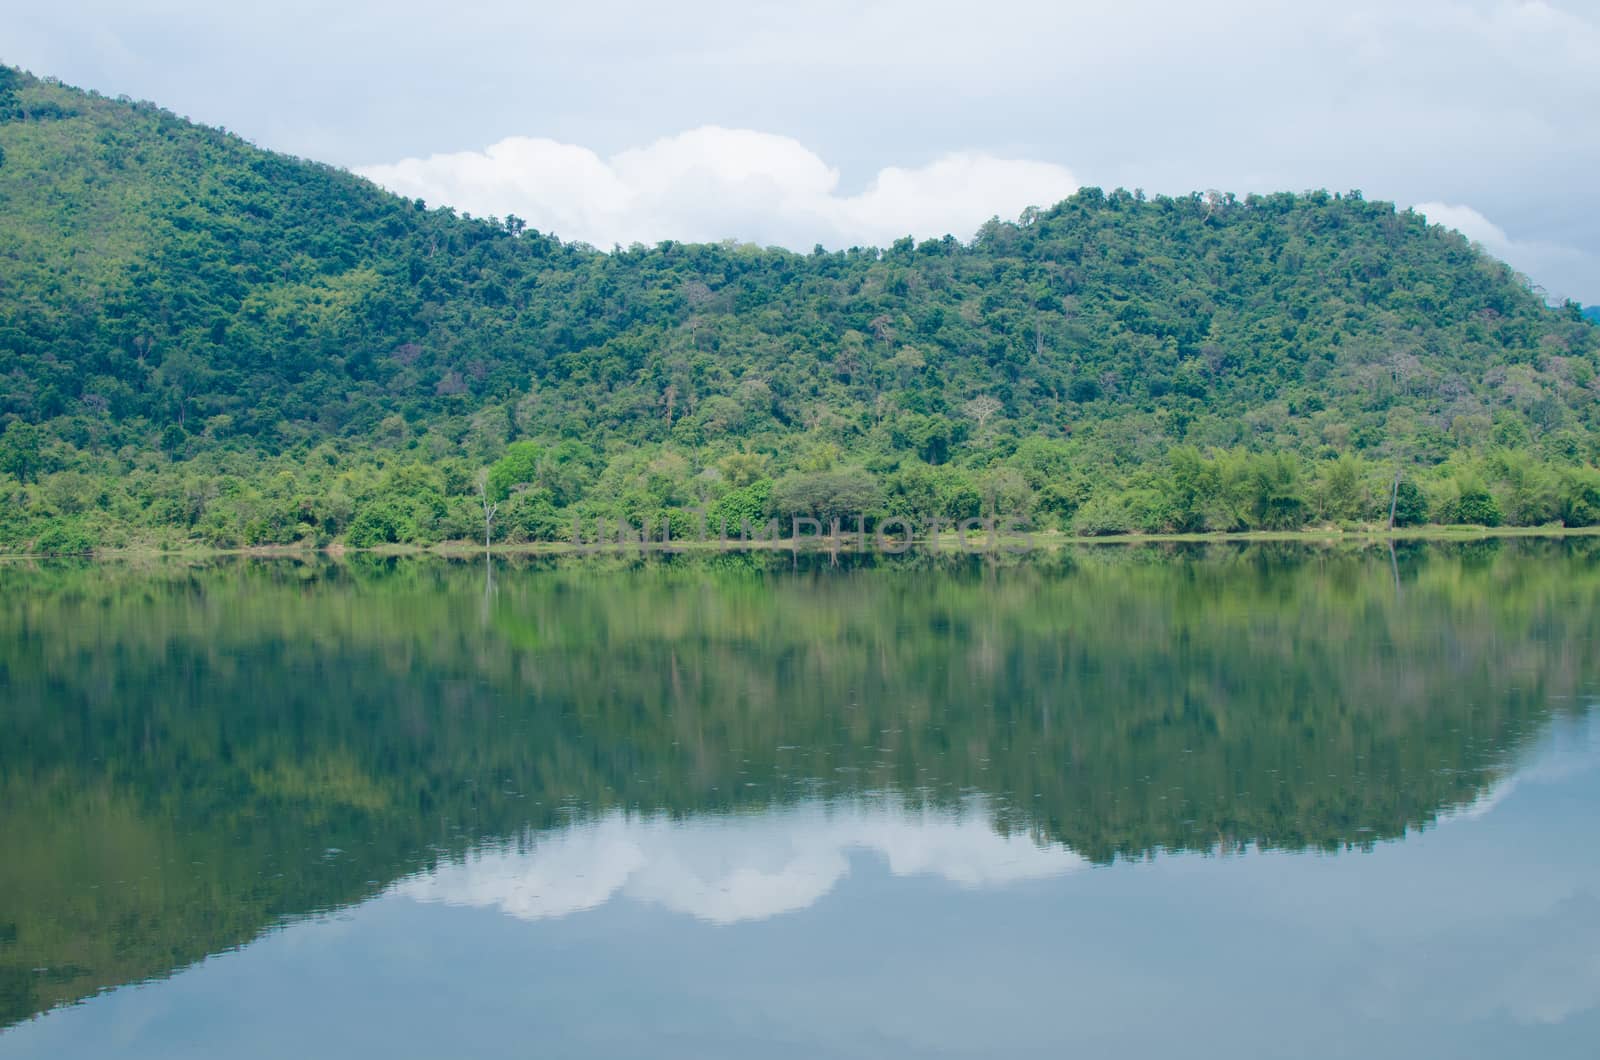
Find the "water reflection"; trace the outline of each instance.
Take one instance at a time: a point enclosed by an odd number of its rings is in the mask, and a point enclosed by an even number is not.
[[[490,846],[395,886],[394,893],[423,901],[494,908],[523,920],[559,917],[596,908],[617,897],[653,905],[715,924],[760,920],[812,906],[849,874],[852,854],[877,855],[893,876],[934,876],[967,889],[1063,875],[1087,863],[1060,844],[995,832],[988,809],[976,803],[964,814],[889,805],[811,803],[759,813],[674,820],[663,816],[635,817],[619,811],[515,846]]]
[[[162,982],[123,990],[21,1025],[0,1038],[0,1056],[271,1057],[300,1053],[428,1058],[443,1055],[968,1057],[1069,1055],[1151,1057],[1592,1057],[1600,1017],[1600,851],[1586,839],[1600,790],[1600,727],[1590,721],[1557,721],[1496,794],[1423,834],[1354,855],[1252,849],[1239,856],[1156,855],[1142,861],[1086,866],[1049,841],[999,837],[976,816],[924,811],[888,800],[754,809],[736,817],[605,816],[454,859],[339,914],[302,921]],[[596,887],[559,890],[594,872],[605,878]],[[804,910],[763,916],[802,901]]]
[[[444,913],[498,909],[540,926],[601,922],[630,910],[745,927],[807,919],[880,871],[906,892],[936,884],[971,902],[992,883],[1008,894],[1089,864],[1189,865],[1234,850],[1380,854],[1388,842],[1469,831],[1525,795],[1515,764],[1562,719],[1580,718],[1600,683],[1600,548],[1584,540],[1402,549],[1097,550],[999,568],[965,561],[800,566],[755,555],[655,562],[494,564],[422,561],[232,563],[203,567],[2,566],[0,581],[0,1025],[252,944],[280,925],[368,903]],[[1308,890],[1356,858],[1313,858]]]

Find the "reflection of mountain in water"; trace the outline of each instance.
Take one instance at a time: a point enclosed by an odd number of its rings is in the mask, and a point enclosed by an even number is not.
[[[1553,709],[1596,684],[1594,542],[1409,551],[1393,569],[1388,553],[1226,549],[1191,557],[1118,549],[1017,568],[899,566],[786,571],[765,557],[719,557],[614,571],[597,564],[500,568],[486,605],[482,567],[439,563],[237,564],[206,570],[0,569],[0,665],[7,736],[0,754],[0,1020],[8,1022],[107,986],[159,974],[250,939],[276,921],[357,901],[454,855],[588,819],[588,829],[536,841],[554,853],[616,834],[653,856],[673,855],[660,836],[741,827],[738,818],[671,829],[659,819],[760,810],[803,823],[808,800],[893,792],[926,827],[982,797],[985,835],[1018,833],[1036,854],[1104,860],[1154,851],[1362,846],[1403,834],[1481,796]],[[865,817],[852,835],[816,832],[801,874],[825,890],[825,849],[890,849]],[[691,896],[720,877],[693,872],[666,903],[710,916]],[[436,877],[466,886],[497,869],[489,857]],[[634,868],[618,893],[665,886]]]

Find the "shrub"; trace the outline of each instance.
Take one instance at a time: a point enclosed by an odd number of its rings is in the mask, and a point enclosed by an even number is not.
[[[94,552],[94,540],[79,524],[68,522],[57,522],[48,527],[33,543],[31,551],[44,555],[56,556],[88,554]]]
[[[1129,533],[1134,529],[1133,517],[1120,495],[1102,494],[1092,497],[1079,508],[1072,521],[1073,532],[1080,536],[1110,536]]]
[[[392,501],[381,501],[362,507],[355,517],[346,536],[348,543],[356,548],[368,548],[385,543],[397,543],[409,537],[411,528],[405,512]]]
[[[1503,520],[1503,515],[1497,503],[1488,491],[1478,486],[1469,486],[1462,490],[1455,504],[1455,520],[1461,523],[1491,527],[1500,526]]]
[[[530,541],[545,542],[561,540],[565,528],[559,514],[551,502],[548,490],[524,490],[512,495],[508,501],[502,504],[496,522],[496,537],[517,543]]]
[[[1561,519],[1566,526],[1591,526],[1600,524],[1600,472],[1590,468],[1575,468],[1563,475],[1559,491],[1558,510]]]

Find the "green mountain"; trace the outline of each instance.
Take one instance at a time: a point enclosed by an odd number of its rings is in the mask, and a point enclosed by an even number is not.
[[[1590,306],[1582,310],[1582,316],[1588,320],[1596,323],[1600,323],[1600,306]]]
[[[738,244],[636,246],[607,253],[527,230],[519,219],[472,218],[389,194],[344,171],[267,152],[144,103],[113,100],[6,69],[0,80],[0,489],[8,492],[0,545],[54,551],[137,542],[432,541],[482,533],[472,496],[476,468],[495,462],[504,538],[566,537],[572,516],[660,520],[664,511],[721,503],[724,514],[863,509],[924,519],[1001,513],[1078,531],[1236,529],[1386,518],[1394,465],[1406,467],[1411,521],[1600,521],[1596,373],[1600,333],[1576,308],[1550,309],[1509,270],[1453,232],[1357,194],[1156,197],[1088,188],[1052,208],[986,224],[968,244],[953,238],[805,254]]]

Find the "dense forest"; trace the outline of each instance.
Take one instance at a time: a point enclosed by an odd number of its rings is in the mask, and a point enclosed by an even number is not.
[[[1522,278],[1456,233],[1357,192],[1167,197],[1086,187],[1065,202],[986,224],[973,236],[805,254],[735,243],[597,249],[529,230],[519,218],[476,218],[390,194],[345,171],[264,151],[145,103],[110,99],[0,66],[0,549],[49,552],[140,546],[434,542],[483,536],[477,481],[488,467],[498,541],[567,539],[575,520],[685,525],[696,507],[732,522],[793,514],[955,519],[994,515],[1081,535],[1349,526],[1387,519],[1399,475],[1398,522],[1530,525],[1600,523],[1600,330],[1577,304],[1549,308]]]
[[[1600,540],[1580,538],[1384,548],[1213,545],[1083,550],[998,565],[975,557],[805,557],[766,554],[461,562],[363,555],[193,565],[164,559],[113,565],[67,560],[0,564],[0,657],[7,736],[0,757],[0,1026],[109,986],[167,973],[290,919],[371,898],[397,878],[502,841],[535,847],[560,830],[608,812],[681,816],[757,812],[806,800],[886,800],[952,812],[972,803],[995,830],[1062,844],[1098,863],[1176,851],[1362,850],[1422,828],[1489,793],[1556,718],[1581,715],[1599,677]]]

